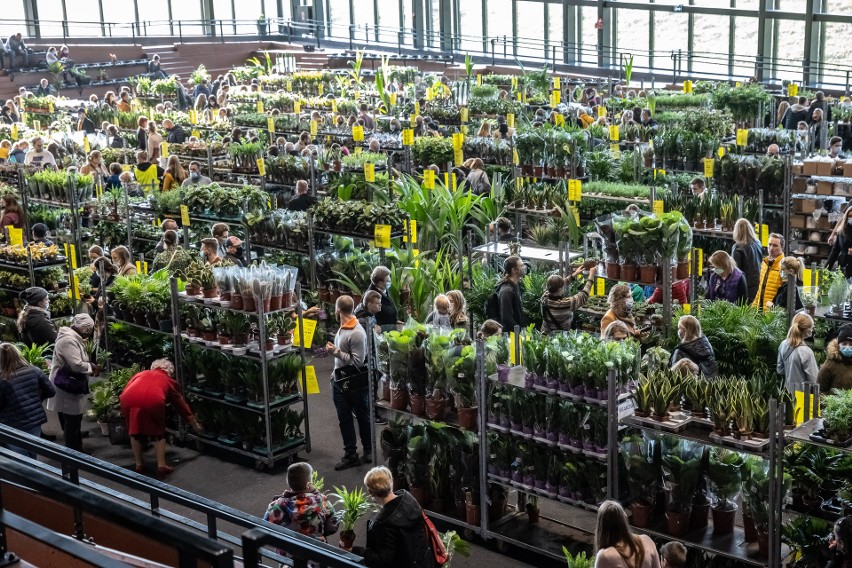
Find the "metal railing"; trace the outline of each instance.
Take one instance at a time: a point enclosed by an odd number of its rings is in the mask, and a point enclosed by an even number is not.
[[[48,496],[61,501],[61,494],[82,495],[83,491],[94,492],[101,499],[116,500],[132,508],[135,513],[149,522],[155,522],[168,534],[186,533],[206,542],[215,542],[239,550],[245,541],[259,543],[253,550],[256,560],[259,546],[272,545],[296,559],[315,562],[333,568],[354,568],[359,566],[360,557],[214,501],[30,435],[4,425],[0,425],[0,446],[13,445],[59,465],[59,468],[21,456],[0,447],[0,479],[9,480],[29,488],[21,479],[29,477],[44,479],[62,488],[55,493],[44,493]],[[71,503],[75,513],[75,538],[82,540],[86,538],[83,516],[85,504]],[[185,509],[201,515],[206,520],[199,522],[168,508],[166,504]],[[259,555],[274,562],[293,562],[269,550],[262,550]],[[245,538],[220,529],[227,523],[251,534]],[[7,465],[17,477],[8,479],[3,469]],[[106,486],[103,482],[120,487],[121,492]],[[168,539],[160,541],[170,544]]]

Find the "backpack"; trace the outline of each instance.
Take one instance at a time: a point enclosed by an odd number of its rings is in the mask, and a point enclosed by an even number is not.
[[[443,566],[449,562],[449,555],[444,545],[440,534],[437,530],[432,522],[425,513],[421,510],[424,521],[426,535],[434,555],[435,565],[438,566]]]
[[[500,284],[496,285],[494,290],[487,300],[485,306],[485,318],[494,320],[500,322],[500,305],[499,294],[500,290],[504,284],[502,281]]]

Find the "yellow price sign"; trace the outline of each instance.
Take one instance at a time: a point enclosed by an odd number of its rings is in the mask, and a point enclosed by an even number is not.
[[[201,136],[200,131],[196,129],[193,129],[191,133],[191,136],[198,138],[202,137]]]
[[[511,365],[519,365],[519,358],[516,352],[515,339],[515,335],[514,331],[509,331],[509,358]]]
[[[193,109],[189,111],[189,114],[190,124],[194,125],[197,124],[198,119],[196,110]]]
[[[803,274],[803,286],[813,286],[813,269],[804,269]]]
[[[405,146],[412,146],[414,142],[414,134],[412,129],[408,128],[403,130],[402,135],[402,144]]]
[[[519,155],[517,149],[513,149],[513,164],[515,165],[519,165]]]
[[[313,119],[310,122],[310,135],[311,137],[315,137],[317,136],[318,128],[318,124],[317,120]]]
[[[417,244],[417,220],[411,219],[409,226],[409,232],[411,239],[412,244]]]
[[[424,170],[424,186],[426,189],[435,190],[435,171],[431,169]]]
[[[514,127],[515,117],[514,113],[507,113],[506,118],[507,125],[510,127]]]
[[[747,146],[748,142],[748,129],[737,129],[736,134],[736,142],[737,146]]]
[[[725,155],[726,152],[724,147],[722,146],[720,146],[717,151],[717,155],[720,159],[721,158]]]
[[[795,424],[800,425],[804,419],[804,410],[806,402],[804,392],[796,390],[795,393],[795,409],[794,413],[795,417]],[[812,414],[814,405],[813,396],[812,394],[807,402],[808,408],[810,408]],[[818,407],[817,409],[817,417],[820,413]]]
[[[610,126],[609,127],[609,136],[611,141],[619,141],[620,139],[620,135],[619,126],[617,125],[612,125]]]
[[[477,85],[482,85],[482,78],[481,74],[477,74],[476,77]]]
[[[10,134],[12,139],[14,140],[18,140],[19,136],[19,134],[17,124],[13,124],[11,128],[11,132]]]
[[[662,215],[664,212],[664,201],[662,200],[654,200],[653,204],[653,208],[652,212],[656,215]]]
[[[161,143],[161,154],[163,158],[168,158],[169,156],[169,143],[165,141]]]
[[[698,276],[703,276],[703,249],[698,248],[694,249],[696,253],[697,257],[697,266]]]
[[[337,113],[337,101],[333,99],[331,101],[331,109],[332,113]]]
[[[794,83],[790,83],[787,87],[787,94],[789,97],[793,97],[798,96],[798,93],[799,89],[798,85]]]
[[[682,307],[685,314],[690,314],[691,312],[691,306],[689,303],[685,303]]]
[[[420,115],[420,105],[419,101],[415,101],[414,106],[414,114],[415,116]]]
[[[301,102],[299,101],[295,101],[294,104],[294,113],[298,113],[297,114],[301,113]]]
[[[517,90],[518,86],[518,78],[516,77],[512,77],[511,80],[511,89],[513,90]]]
[[[390,248],[391,244],[390,236],[391,232],[391,226],[384,224],[376,224],[374,230],[375,246],[381,248]]]
[[[455,173],[453,172],[450,177],[451,177],[451,183],[452,191],[455,192],[457,191],[457,177]]]
[[[464,137],[461,133],[455,133],[452,135],[453,149],[458,150],[463,147]]]
[[[149,272],[149,266],[147,261],[145,261],[144,263],[143,261],[143,266],[144,274],[148,274]]]
[[[462,123],[464,123],[468,122],[469,118],[469,111],[467,107],[462,107],[460,111],[460,118]]]
[[[553,78],[553,90],[557,90],[561,89],[561,81],[559,76]]]
[[[565,118],[563,114],[559,113],[558,113],[556,114],[555,115],[555,126],[560,127],[564,127],[565,123]]]
[[[683,84],[683,93],[684,93],[688,94],[693,92],[693,82],[690,80],[685,80]]]
[[[6,227],[9,237],[9,244],[13,246],[19,245],[23,247],[23,229],[14,228],[13,224]]]
[[[321,82],[319,85],[318,83],[318,93],[320,96],[324,94],[324,86]]]
[[[273,117],[268,117],[267,122],[267,127],[270,134],[274,134],[275,130],[275,122]]]
[[[136,266],[137,273],[141,274],[142,273],[142,269],[141,262],[137,260],[135,263],[135,268]]]
[[[191,222],[189,214],[188,205],[181,205],[180,207],[181,221],[182,225],[187,227],[191,225]]]
[[[374,183],[376,179],[375,174],[375,164],[371,163],[364,163],[364,171],[365,181],[370,183]]]
[[[293,345],[297,347],[301,346],[300,340],[300,335],[303,333],[305,340],[305,348],[310,349],[312,345],[312,341],[318,324],[317,320],[302,318],[304,328],[301,334],[300,331],[299,319],[297,318],[293,334]]]
[[[521,102],[523,101],[523,97],[521,91],[517,92],[517,100]],[[551,95],[551,97],[551,102],[553,99]],[[553,103],[552,106],[555,106]]]
[[[598,116],[601,117],[606,117],[607,115],[607,110],[605,106],[599,104],[598,109]]]
[[[306,394],[310,395],[313,394],[320,394],[320,390],[314,365],[309,365],[305,366],[305,370]]]
[[[76,247],[74,244],[69,244],[69,253],[71,260],[72,269],[78,269],[78,262],[77,258]]]
[[[425,98],[426,101],[431,101],[433,98],[433,93],[432,88],[428,88],[426,91]]]
[[[604,277],[596,277],[596,292],[598,296],[605,296],[605,289],[606,281]]]
[[[364,133],[363,126],[359,125],[352,126],[352,137],[354,142],[360,142],[364,141]]]
[[[454,165],[456,166],[460,166],[463,164],[464,160],[464,154],[463,150],[460,148],[455,150],[454,151]]]
[[[712,178],[714,175],[714,167],[715,161],[711,158],[704,158],[704,176],[707,178]]]
[[[88,154],[91,150],[91,145],[89,140],[88,135],[84,134],[83,139],[83,148],[85,153]]]
[[[264,105],[262,100],[258,100],[256,103],[257,112],[260,113],[264,113]]]
[[[391,106],[395,106],[397,102],[397,93],[391,93],[389,96],[389,101]]]
[[[411,114],[409,118],[410,122],[410,127],[413,128],[416,126],[416,121],[417,115],[413,114]]]
[[[582,181],[578,180],[568,180],[568,197],[569,201],[580,201],[582,198]]]
[[[759,225],[759,232],[762,246],[768,246],[769,232],[769,228],[767,224]]]
[[[551,94],[551,98],[553,105],[551,106],[556,106],[560,104],[561,102],[561,91],[559,90],[553,90]]]
[[[264,177],[266,172],[265,167],[265,162],[263,158],[259,158],[255,160],[258,168],[259,175]]]

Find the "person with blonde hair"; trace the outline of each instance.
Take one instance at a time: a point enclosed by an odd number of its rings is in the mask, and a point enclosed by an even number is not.
[[[631,331],[627,324],[620,320],[613,320],[602,333],[602,339],[610,341],[624,341],[631,336]]]
[[[777,360],[777,372],[785,377],[785,387],[791,392],[798,390],[803,383],[815,383],[818,376],[818,369],[812,349],[803,341],[813,335],[814,323],[810,315],[800,312],[793,317],[786,339],[779,345]]]
[[[465,298],[461,291],[457,290],[450,290],[446,295],[449,301],[449,314],[451,327],[456,328],[466,328],[468,325],[467,306]]]
[[[747,287],[747,299],[750,304],[754,299],[760,286],[761,261],[763,257],[763,249],[751,222],[746,219],[742,218],[735,223],[733,232],[734,244],[731,251],[731,255],[736,265],[744,274]]]
[[[491,183],[487,174],[484,169],[484,161],[480,158],[474,158],[471,160],[470,171],[466,179],[471,191],[474,195],[487,195],[491,190]]]
[[[776,119],[775,123],[777,127],[781,127],[783,124],[783,119],[787,111],[790,107],[789,102],[785,100],[780,102],[778,107],[776,111]]]
[[[826,268],[832,271],[837,264],[839,269],[843,270],[844,277],[848,279],[852,276],[852,254],[849,253],[852,248],[852,206],[847,206],[845,213],[841,216],[828,239],[828,242],[832,247],[826,262]]]
[[[483,120],[478,131],[477,136],[480,137],[491,137],[491,123],[487,120]]]
[[[679,343],[672,352],[669,363],[670,368],[682,359],[689,359],[698,366],[702,375],[709,379],[714,379],[718,373],[718,369],[713,349],[707,337],[703,335],[699,320],[691,315],[682,315],[678,322],[677,331]]]
[[[595,568],[660,568],[660,563],[655,543],[646,535],[636,535],[630,529],[625,511],[617,501],[603,501],[598,510],[597,519],[597,527],[595,533],[595,547],[596,553]]]
[[[117,276],[133,276],[137,274],[137,270],[131,259],[130,253],[127,247],[120,245],[111,250],[110,254],[113,264],[117,271]]]
[[[780,270],[780,275],[781,283],[775,296],[771,302],[767,302],[768,308],[777,307],[787,310],[788,301],[788,291],[791,281],[794,281],[795,299],[794,311],[802,310],[803,305],[799,291],[799,288],[803,285],[804,261],[805,260],[791,256],[787,256],[781,261]]]
[[[127,419],[136,472],[141,473],[144,468],[143,447],[149,440],[153,443],[156,457],[158,477],[163,478],[175,469],[166,463],[166,409],[168,404],[172,405],[196,432],[201,432],[201,426],[193,415],[174,378],[174,364],[167,359],[157,359],[151,363],[150,370],[141,371],[132,377],[124,388],[119,398],[122,414]]]
[[[709,261],[712,271],[710,275],[706,299],[711,300],[724,300],[736,304],[745,305],[748,300],[748,292],[745,275],[737,266],[732,257],[726,251],[718,250],[709,257]]]
[[[163,191],[168,191],[174,189],[178,189],[187,178],[189,176],[183,167],[177,155],[170,155],[167,162],[167,167],[163,179]]]
[[[105,180],[110,174],[109,170],[103,162],[101,152],[98,150],[93,150],[88,154],[87,163],[80,168],[80,174],[87,175],[100,176]]]
[[[439,294],[434,298],[433,305],[433,309],[427,316],[424,323],[439,327],[451,327],[449,311],[450,307],[449,298],[443,294]]]
[[[406,490],[394,491],[391,471],[387,467],[382,466],[369,469],[363,481],[368,494],[382,509],[368,522],[367,529],[366,546],[353,547],[350,551],[363,557],[366,566],[379,568],[402,567],[435,568],[434,555],[426,528],[425,519],[422,509],[414,497]]]
[[[635,323],[632,313],[634,301],[630,288],[627,284],[620,283],[614,286],[610,291],[608,298],[610,309],[606,312],[601,321],[601,337],[605,339],[605,331],[610,324],[617,320],[622,322],[627,326],[629,336],[639,337],[639,333],[635,327]]]

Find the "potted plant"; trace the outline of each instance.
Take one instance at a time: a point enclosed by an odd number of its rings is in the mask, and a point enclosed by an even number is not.
[[[830,542],[832,535],[833,524],[825,520],[808,516],[798,516],[781,526],[781,541],[790,548],[790,557],[796,559],[795,563],[789,565],[797,568],[819,568],[830,564],[831,556]]]
[[[824,438],[841,447],[852,445],[852,390],[842,389],[833,389],[830,393],[824,396],[821,401],[823,429],[819,434],[824,434]]]
[[[620,446],[627,473],[628,486],[630,495],[630,507],[632,514],[632,523],[636,526],[642,528],[650,527],[661,476],[660,466],[655,456],[655,449],[657,445],[653,439],[647,439],[640,435],[629,435],[622,440]]]
[[[341,488],[334,486],[334,495],[336,498],[336,504],[341,507],[335,514],[340,524],[341,531],[340,536],[341,543],[344,548],[351,548],[355,540],[356,536],[354,531],[357,521],[363,516],[376,510],[375,505],[371,502],[369,497],[360,487],[350,491],[345,487]]]
[[[666,501],[667,532],[674,537],[682,537],[688,529],[695,490],[702,475],[702,462],[704,446],[698,443],[663,435],[662,442],[662,463],[663,485]]]
[[[587,557],[585,550],[574,555],[572,555],[568,549],[564,545],[562,549],[568,568],[593,568],[595,561],[595,556]]]
[[[736,500],[740,493],[742,477],[741,472],[744,462],[743,456],[737,452],[721,448],[711,448],[709,455],[709,461],[706,474],[709,486],[714,529],[714,534],[729,534],[733,532],[735,515],[737,510]]]
[[[538,506],[538,497],[534,495],[528,494],[526,496],[527,501],[525,505],[525,510],[528,516],[528,520],[529,524],[538,524],[540,520],[540,510]]]

